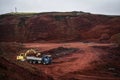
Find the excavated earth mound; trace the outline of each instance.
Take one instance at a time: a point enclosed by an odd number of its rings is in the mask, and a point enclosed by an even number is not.
[[[59,47],[57,48],[56,48],[46,51],[40,53],[45,54],[51,55],[53,59],[56,58],[63,57],[67,55],[71,55],[69,54],[74,53],[79,50],[76,48],[69,48]]]

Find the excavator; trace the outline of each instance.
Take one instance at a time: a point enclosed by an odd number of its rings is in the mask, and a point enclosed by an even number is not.
[[[16,59],[19,61],[27,61],[27,62],[35,64],[36,63],[49,64],[51,63],[52,59],[51,55],[41,55],[41,53],[34,50],[34,49],[30,49],[28,50],[24,53],[20,53],[20,55],[18,55]]]

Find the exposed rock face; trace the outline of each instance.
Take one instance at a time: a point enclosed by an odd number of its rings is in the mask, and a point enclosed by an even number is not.
[[[0,41],[7,41],[26,42],[54,42],[73,41],[78,41],[87,40],[89,41],[94,40],[99,41],[104,38],[106,38],[103,40],[109,40],[112,35],[120,32],[120,16],[113,16],[97,15],[88,13],[78,12],[71,12],[57,13],[52,12],[54,13],[45,13],[35,14],[29,15],[31,14],[26,15],[22,14],[11,14],[1,15],[0,18],[0,37],[1,35]]]

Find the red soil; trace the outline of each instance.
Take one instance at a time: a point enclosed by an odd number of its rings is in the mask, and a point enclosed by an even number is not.
[[[109,42],[111,37],[115,34],[116,34],[120,33],[120,16],[110,16],[93,14],[81,12],[70,12],[56,13],[52,12],[54,13],[45,13],[28,15],[20,14],[10,14],[0,15],[0,42],[14,42],[16,42],[12,44],[10,43],[9,46],[4,45],[6,44],[0,45],[0,75],[0,79],[21,80],[48,80],[52,79],[59,80],[120,80],[120,68],[119,70],[120,64],[119,66],[120,61],[119,57],[120,55],[119,51],[120,52],[119,48],[116,49],[112,44],[90,43],[87,42],[105,42],[103,43]],[[63,57],[54,58],[52,64],[50,65],[34,64],[30,64],[26,62],[17,62],[16,60],[16,56],[20,53],[16,53],[20,50],[23,51],[24,49],[22,45],[19,45],[15,43],[17,42],[23,42],[26,50],[26,48],[34,48],[40,51],[41,52],[50,51],[59,47],[70,48],[74,48],[78,49],[77,51],[73,52],[70,54],[62,56]],[[78,42],[80,41],[84,41],[86,43]],[[54,43],[55,42],[61,42],[59,43]],[[6,54],[1,54],[3,52]],[[53,43],[49,43],[49,42],[53,42]],[[65,43],[67,42],[71,42],[69,43]]]
[[[97,66],[99,64],[93,64],[95,65],[91,64],[95,61],[98,61],[100,65],[102,65],[105,63],[101,60],[101,56],[103,56],[104,58],[104,56],[109,54],[109,53],[101,49],[97,49],[92,47],[93,46],[100,46],[105,47],[112,46],[112,44],[106,44],[90,43],[85,43],[78,42],[74,43],[62,43],[58,44],[50,43],[41,44],[37,43],[33,43],[25,44],[27,48],[33,48],[31,47],[36,48],[34,47],[41,49],[39,50],[43,51],[54,48],[63,46],[61,47],[72,48],[70,47],[74,48],[78,48],[80,49],[76,52],[70,55],[68,55],[65,57],[61,57],[53,60],[53,63],[50,65],[35,65],[33,66],[39,70],[41,70],[47,74],[52,76],[53,78],[57,80],[60,79],[60,80],[64,79],[68,80],[74,78],[74,79],[91,80],[89,79],[94,80],[99,80],[97,79],[104,80],[108,79],[111,80],[119,80],[120,78],[116,78],[116,77],[112,75],[112,77],[109,73],[109,71],[106,75],[103,70],[103,73],[99,73],[100,70],[96,70],[98,71],[98,73],[94,70]],[[94,73],[95,71],[96,73],[96,74]],[[75,72],[77,73],[74,73]]]

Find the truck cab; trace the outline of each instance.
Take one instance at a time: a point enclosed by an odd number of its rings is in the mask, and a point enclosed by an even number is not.
[[[44,55],[42,58],[42,63],[45,64],[51,64],[52,60],[51,56],[49,55]]]

